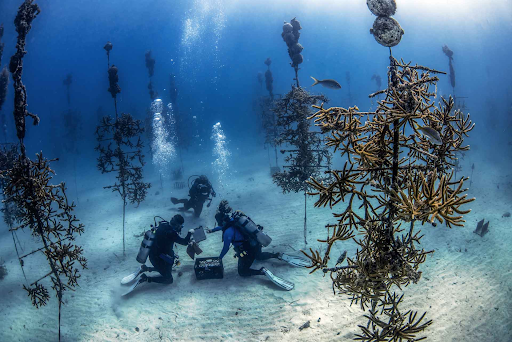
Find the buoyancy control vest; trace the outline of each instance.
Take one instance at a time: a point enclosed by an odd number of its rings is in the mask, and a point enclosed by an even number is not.
[[[255,241],[266,248],[270,244],[272,240],[267,234],[262,231],[262,228],[254,223],[248,216],[241,212],[239,210],[233,214],[233,218],[235,226],[239,229],[242,234],[248,237],[252,240]]]

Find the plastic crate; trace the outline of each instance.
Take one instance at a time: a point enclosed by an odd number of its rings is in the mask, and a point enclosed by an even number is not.
[[[210,257],[208,258],[196,258],[194,267],[196,278],[197,280],[212,279],[223,279],[223,265],[222,260],[217,257]]]

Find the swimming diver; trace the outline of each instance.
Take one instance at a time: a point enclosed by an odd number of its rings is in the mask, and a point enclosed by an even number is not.
[[[193,242],[192,234],[194,233],[194,229],[190,229],[184,239],[180,235],[184,222],[184,218],[178,214],[173,217],[170,222],[166,221],[161,221],[157,227],[147,232],[136,260],[142,264],[137,271],[122,279],[121,283],[125,285],[130,283],[136,279],[136,281],[131,287],[123,296],[131,292],[141,284],[145,282],[152,283],[173,284],[172,268],[178,258],[173,249],[174,244],[187,245]],[[161,276],[149,277],[143,272],[151,272],[158,271]],[[149,267],[145,265],[148,256],[153,267]]]
[[[192,208],[196,217],[199,217],[202,211],[204,203],[208,200],[211,194],[210,203],[206,206],[209,207],[213,198],[217,196],[209,180],[205,175],[201,175],[195,179],[189,191],[189,199],[179,199],[172,197],[171,202],[175,204],[183,203],[183,207],[179,208],[180,211],[184,211],[188,210]]]
[[[294,257],[280,253],[276,253],[262,252],[262,247],[270,244],[271,238],[262,231],[263,227],[255,224],[250,218],[240,211],[236,211],[232,213],[227,201],[223,200],[219,205],[218,210],[215,216],[216,220],[219,226],[210,230],[206,229],[207,233],[211,233],[222,230],[223,234],[223,248],[219,256],[220,260],[224,257],[232,244],[238,259],[238,272],[240,276],[247,277],[257,275],[265,275],[277,285],[287,290],[293,289],[294,284],[278,277],[274,276],[269,270],[264,267],[257,269],[250,268],[255,260],[267,260],[273,258],[285,261],[295,266],[304,267],[309,266],[309,262],[303,259]]]

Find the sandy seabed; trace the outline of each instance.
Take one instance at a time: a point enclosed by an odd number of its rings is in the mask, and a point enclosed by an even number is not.
[[[177,212],[169,201],[170,196],[185,196],[188,189],[174,190],[171,181],[164,180],[164,190],[160,189],[158,178],[154,177],[150,195],[138,208],[127,206],[126,259],[122,255],[121,215],[122,207],[119,197],[100,187],[108,184],[108,178],[91,169],[90,174],[80,177],[80,201],[75,214],[86,226],[86,233],[76,240],[84,249],[89,268],[82,271],[82,277],[75,292],[66,292],[62,315],[62,341],[349,341],[360,331],[357,325],[366,323],[363,311],[344,296],[333,295],[331,280],[319,272],[309,275],[309,270],[292,267],[280,261],[256,262],[255,267],[265,266],[275,274],[295,283],[295,290],[287,292],[277,287],[264,277],[241,278],[237,273],[237,263],[232,250],[224,257],[225,274],[222,280],[196,280],[191,259],[186,254],[183,245],[176,248],[182,263],[173,273],[173,285],[143,284],[129,298],[120,298],[126,287],[120,286],[120,280],[139,266],[135,259],[141,240],[137,235],[150,226],[156,214],[168,219]],[[470,195],[479,198],[468,206],[474,210],[466,218],[466,227],[449,229],[443,225],[422,227],[424,249],[436,251],[422,266],[423,275],[419,283],[406,288],[402,310],[427,311],[427,318],[434,321],[425,333],[429,341],[481,341],[512,342],[512,246],[511,217],[501,217],[505,212],[512,211],[509,192],[496,186],[506,181],[496,168],[474,174]],[[231,175],[210,208],[205,208],[200,219],[194,219],[191,212],[185,214],[185,230],[201,225],[212,227],[216,206],[222,197],[228,199],[232,207],[244,211],[257,223],[262,225],[274,241],[266,250],[300,255],[300,249],[305,247],[303,240],[304,195],[300,194],[284,194],[271,182],[266,154],[245,156],[246,166]],[[4,226],[0,238],[0,258],[4,260],[9,273],[0,283],[1,302],[0,341],[57,341],[57,299],[53,296],[46,307],[35,310],[22,287],[24,278],[16,258],[11,235]],[[309,247],[324,248],[316,239],[325,237],[325,223],[334,222],[329,208],[313,209],[315,198],[309,198],[307,204]],[[43,275],[47,267],[45,260],[40,255],[26,259],[25,272],[32,281]],[[222,248],[221,233],[211,235],[200,245],[204,252],[201,256],[217,256]],[[476,223],[483,218],[490,220],[490,233],[482,238],[473,233]],[[349,241],[335,245],[333,259],[347,249],[349,257],[355,253],[355,242]],[[26,252],[38,245],[28,232],[20,232],[19,236]],[[209,165],[199,163],[195,168],[184,165],[192,173],[205,173]],[[311,320],[311,327],[300,331],[299,326]],[[492,185],[483,182],[492,178]]]

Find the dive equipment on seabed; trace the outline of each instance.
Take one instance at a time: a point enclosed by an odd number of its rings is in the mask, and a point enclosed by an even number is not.
[[[144,282],[141,275],[141,277],[137,278],[137,280],[126,292],[122,294],[123,297],[129,294],[133,291],[134,291],[136,287],[137,287]]]
[[[240,213],[237,215],[235,214],[234,218],[236,226],[241,230],[244,235],[247,235],[253,238],[260,244],[265,247],[266,247],[271,243],[272,239],[257,226],[249,217],[242,213]]]
[[[134,280],[142,273],[145,271],[146,266],[144,265],[140,265],[138,269],[136,271],[129,275],[125,277],[121,280],[121,284],[124,285],[131,283]]]
[[[288,281],[276,276],[271,272],[267,269],[263,267],[261,270],[262,270],[267,277],[269,279],[275,284],[280,287],[288,291],[292,290],[294,288],[294,284],[292,282]]]
[[[223,264],[221,259],[217,257],[209,257],[207,258],[196,258],[194,269],[197,280],[212,279],[223,279],[224,269]]]
[[[277,259],[284,261],[293,266],[298,267],[307,267],[311,266],[311,262],[308,260],[295,256],[288,255],[281,252]]]

